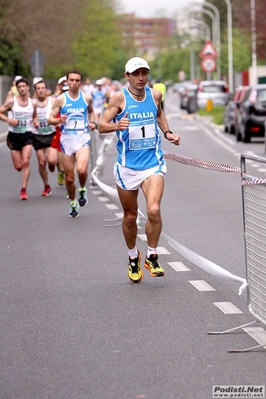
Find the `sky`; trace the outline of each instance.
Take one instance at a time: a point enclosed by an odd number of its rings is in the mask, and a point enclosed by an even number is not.
[[[136,17],[150,18],[151,17],[172,17],[174,13],[180,11],[180,9],[185,8],[194,3],[202,3],[202,0],[121,0],[120,3],[122,7],[121,12],[126,13],[135,13]]]

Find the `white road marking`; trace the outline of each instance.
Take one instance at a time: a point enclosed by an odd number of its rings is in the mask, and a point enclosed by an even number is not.
[[[266,331],[261,327],[247,327],[242,329],[255,340],[261,345],[263,345],[265,349],[266,347]]]
[[[217,291],[212,287],[208,284],[208,283],[203,280],[192,280],[194,281],[189,281],[189,283],[193,285],[198,291]]]
[[[106,202],[111,200],[107,197],[103,196],[101,196],[103,197],[99,196],[98,199],[102,202]]]
[[[240,310],[234,305],[230,302],[214,302],[214,305],[218,307],[224,314],[239,314],[244,313]]]
[[[190,269],[181,262],[167,262],[174,270],[178,272],[183,271],[191,271]]]
[[[118,209],[120,208],[116,205],[114,204],[105,204],[107,208],[111,210]]]
[[[146,234],[138,234],[138,237],[143,241],[147,241],[147,238]]]
[[[157,247],[157,251],[158,255],[161,255],[170,254],[170,253],[166,248],[162,247]]]
[[[118,218],[123,218],[123,213],[122,212],[120,213],[115,213],[115,216]]]

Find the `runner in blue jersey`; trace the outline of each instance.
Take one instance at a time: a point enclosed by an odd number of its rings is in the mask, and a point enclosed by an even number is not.
[[[94,121],[94,114],[92,106],[92,98],[90,94],[85,94],[79,89],[82,81],[82,75],[78,70],[74,69],[68,72],[67,77],[68,91],[58,96],[54,102],[51,114],[48,120],[49,124],[54,125],[61,123],[62,135],[61,133],[60,142],[63,154],[63,165],[66,178],[66,186],[70,200],[70,204],[69,217],[79,217],[78,211],[79,205],[84,206],[87,202],[87,190],[85,186],[87,181],[90,150],[90,130],[95,130],[97,125]],[[80,185],[78,192],[78,201],[76,198],[75,175],[75,167],[77,172]],[[60,117],[57,116],[60,111]]]
[[[147,206],[147,220],[145,230],[147,238],[148,247],[144,265],[149,271],[151,276],[155,277],[164,276],[164,271],[158,260],[157,247],[161,233],[162,225],[160,206],[164,188],[164,177],[167,170],[161,147],[161,139],[158,126],[167,140],[176,145],[180,145],[180,137],[170,131],[166,117],[161,107],[162,93],[146,86],[148,79],[150,67],[144,59],[138,57],[134,57],[127,62],[125,69],[125,76],[129,84],[128,89],[124,88],[112,96],[107,109],[103,115],[98,127],[99,133],[108,133],[116,130],[118,140],[117,145],[118,154],[114,169],[114,175],[116,180],[118,193],[124,213],[122,224],[122,228],[128,250],[128,277],[132,282],[137,283],[143,279],[143,273],[140,266],[141,255],[136,246],[137,233],[138,199],[139,187],[143,191]]]

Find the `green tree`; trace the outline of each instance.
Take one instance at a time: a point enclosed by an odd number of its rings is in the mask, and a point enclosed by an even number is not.
[[[0,37],[0,75],[6,75],[11,76],[20,74],[26,76],[29,74],[29,68],[27,64],[23,60],[21,47],[19,43],[14,43],[6,37]]]
[[[73,44],[73,52],[74,64],[84,73],[94,79],[98,78],[105,75],[110,76],[111,72],[111,66],[115,59],[116,54],[115,50],[118,46],[119,42],[120,33],[116,23],[117,19],[111,0],[90,0],[84,8],[83,11],[86,16],[84,21],[82,23],[82,31],[76,37]]]
[[[162,69],[161,70],[161,76],[162,80],[168,80],[174,82],[178,81],[178,71],[183,70],[188,78],[190,75],[190,48],[183,48],[181,49],[175,49],[169,50],[162,52],[156,56],[154,60],[150,62],[151,68],[152,78],[155,79],[158,75],[159,77],[158,68]]]
[[[251,64],[251,49],[250,36],[241,30],[239,29],[233,29],[233,71],[242,71],[248,69]],[[228,70],[228,46],[227,37],[222,40],[221,53],[221,66],[222,74],[227,74]]]

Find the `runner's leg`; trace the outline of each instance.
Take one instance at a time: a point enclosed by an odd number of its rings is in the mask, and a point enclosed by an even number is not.
[[[26,189],[30,175],[30,159],[32,152],[32,146],[30,143],[22,148],[21,153],[23,165],[22,172],[22,188],[24,188]]]
[[[69,156],[65,154],[63,152],[62,155],[63,166],[66,178],[66,186],[69,197],[71,201],[74,201],[76,198],[75,176],[74,170],[75,168],[75,155]]]

